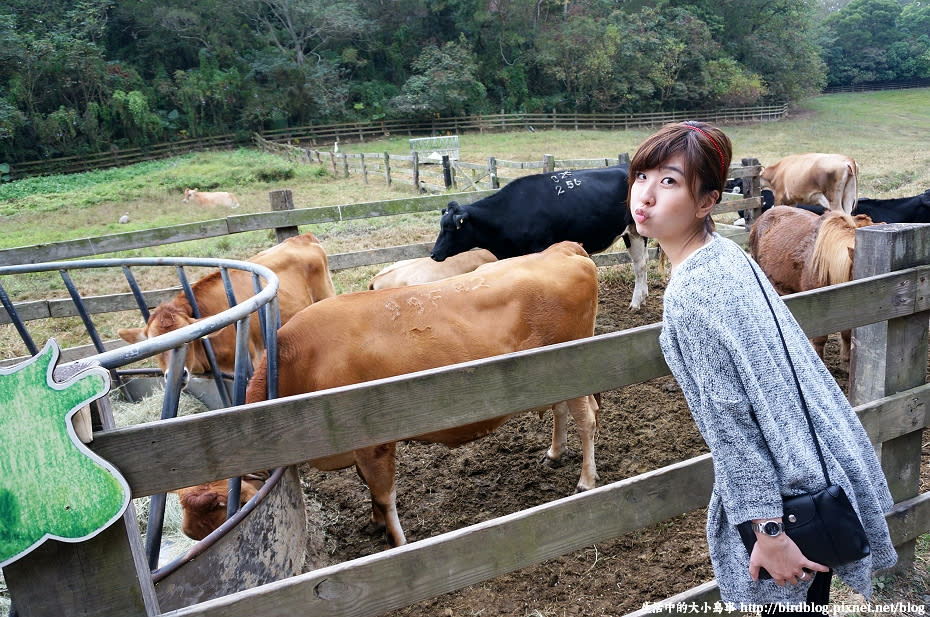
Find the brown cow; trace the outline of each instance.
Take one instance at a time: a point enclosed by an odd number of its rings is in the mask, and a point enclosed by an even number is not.
[[[399,261],[384,268],[372,278],[369,284],[369,290],[401,287],[426,283],[473,271],[481,265],[498,260],[491,252],[485,249],[475,249],[454,255],[441,262],[436,261],[429,257],[418,258]]]
[[[235,195],[229,192],[202,192],[195,188],[186,188],[182,202],[187,203],[193,198],[198,205],[211,207],[220,206],[226,206],[234,209],[240,205],[238,200]]]
[[[874,224],[868,215],[851,216],[841,212],[829,211],[820,216],[805,209],[786,206],[775,206],[761,215],[751,228],[749,239],[751,256],[756,260],[780,296],[851,281],[856,228]],[[841,361],[848,362],[850,357],[851,330],[841,331]],[[810,339],[822,360],[827,336],[823,335]]]
[[[857,203],[858,195],[858,166],[855,160],[850,157],[838,154],[807,153],[788,156],[763,169],[761,176],[762,189],[770,189],[775,193],[775,205],[816,204],[828,209],[842,211],[849,215]]]
[[[328,262],[325,251],[310,231],[301,235],[289,238],[283,242],[257,254],[248,260],[270,268],[279,278],[278,300],[282,324],[286,322],[296,313],[314,302],[336,295],[328,267]],[[117,334],[128,342],[133,343],[166,333],[196,322],[191,306],[184,293],[180,292],[171,300],[161,304],[153,310],[145,327],[120,329]],[[192,288],[201,316],[207,317],[221,312],[229,307],[221,276],[218,270],[194,283]],[[209,335],[220,370],[229,373],[235,372],[235,327],[231,325]],[[251,273],[230,268],[229,272],[237,303],[255,295]],[[202,344],[196,340],[190,346],[186,361],[187,368],[193,373],[205,373],[210,369]],[[250,355],[256,365],[265,348],[257,313],[253,313],[250,320]],[[159,355],[159,363],[163,371],[168,368],[169,352]]]
[[[279,330],[279,395],[283,397],[377,379],[593,336],[598,290],[595,264],[578,243],[561,241],[542,252],[486,264],[469,273],[417,286],[344,294],[304,309]],[[396,443],[391,442],[309,462],[324,472],[355,465],[371,491],[373,525],[384,530],[392,547],[406,542],[396,509],[394,475]],[[555,404],[552,445],[545,456],[557,462],[565,450],[567,415],[572,414],[581,438],[583,459],[578,490],[592,489],[598,479],[594,457],[597,407],[593,396],[584,396]],[[452,448],[489,434],[505,422],[509,416],[502,417],[413,437],[420,441],[443,443]],[[266,399],[266,373],[263,359],[249,385],[245,401],[252,403]]]
[[[218,480],[208,483],[176,490],[182,510],[182,532],[191,539],[202,540],[226,520],[228,484],[228,480]],[[251,474],[242,478],[240,493],[240,507],[253,498],[263,485],[269,474]]]

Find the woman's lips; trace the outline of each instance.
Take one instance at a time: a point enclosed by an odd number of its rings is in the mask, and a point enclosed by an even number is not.
[[[646,221],[649,217],[647,213],[644,208],[636,208],[633,213],[634,220],[638,223],[642,223]]]

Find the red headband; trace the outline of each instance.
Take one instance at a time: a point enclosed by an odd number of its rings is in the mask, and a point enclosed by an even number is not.
[[[710,134],[703,129],[695,125],[688,123],[684,124],[689,128],[695,130],[707,137],[718,153],[721,165],[721,169],[725,180],[727,173],[726,174],[725,158],[722,149]]]

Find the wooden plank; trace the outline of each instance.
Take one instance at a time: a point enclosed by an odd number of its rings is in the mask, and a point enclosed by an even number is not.
[[[260,230],[340,221],[342,218],[340,206],[325,206],[327,207],[301,208],[291,210],[235,215],[226,218],[229,233],[236,233]]]
[[[136,496],[145,495],[337,453],[508,414],[586,394],[621,387],[668,373],[658,347],[658,324],[592,338],[490,358],[352,386],[95,434],[91,447],[121,470]],[[590,371],[591,366],[604,367],[598,371]],[[167,470],[164,461],[173,461]]]
[[[139,496],[339,452],[510,413],[587,393],[609,390],[668,374],[657,343],[660,323],[576,341],[365,384],[271,402],[158,423],[145,429],[131,428],[95,436],[94,448],[120,468]],[[169,474],[160,469],[162,460],[176,461]],[[270,440],[279,445],[274,453],[263,445]],[[340,426],[338,434],[328,434],[331,426]],[[898,275],[885,275],[886,284]],[[437,406],[444,410],[440,417],[435,412]],[[211,477],[204,477],[204,469],[210,469]],[[237,452],[234,458],[221,452]],[[591,366],[603,367],[598,371],[590,371]],[[436,392],[445,393],[439,401]],[[874,285],[872,280],[859,285]]]
[[[376,615],[513,571],[669,518],[678,512],[706,505],[714,476],[708,454],[586,492],[400,547],[321,569],[246,592],[168,613],[164,617],[200,616],[207,617],[289,617],[293,614],[352,617]]]
[[[28,321],[52,317],[69,317],[78,315],[75,305],[70,298],[63,298],[44,301],[33,301],[14,303],[14,307],[21,320]],[[100,296],[90,296],[84,298],[86,310],[91,314],[95,314],[138,309],[134,296],[130,293],[123,293]],[[163,302],[169,300],[178,293],[180,287],[142,292],[149,309]],[[0,308],[0,324],[11,323],[8,313],[4,308]]]
[[[334,271],[355,267],[391,263],[401,260],[428,256],[433,244],[429,242],[388,248],[337,254],[328,256],[329,268]]]

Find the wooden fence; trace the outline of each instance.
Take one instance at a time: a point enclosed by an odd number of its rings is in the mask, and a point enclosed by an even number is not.
[[[656,126],[669,122],[687,119],[721,123],[756,122],[782,119],[788,112],[788,103],[778,105],[702,110],[625,114],[523,113],[452,117],[417,121],[407,119],[312,125],[263,132],[261,136],[269,141],[301,146],[330,145],[336,141],[346,142],[379,139],[392,135],[442,135],[472,132],[524,130],[532,127],[539,128],[610,130]],[[94,169],[128,165],[142,161],[164,158],[193,151],[231,148],[248,143],[244,135],[226,134],[216,136],[162,143],[141,148],[113,149],[109,152],[23,162],[11,163],[10,177],[15,179],[36,175],[80,172]]]
[[[7,583],[23,616],[104,615],[194,617],[289,617],[293,615],[376,615],[520,569],[706,506],[714,474],[707,454],[503,517],[231,595],[161,614],[146,565],[138,561],[138,537],[119,525],[79,545],[51,542],[4,569]],[[593,392],[608,391],[669,374],[658,345],[659,324],[363,384],[138,426],[96,432],[90,448],[121,470],[136,497],[341,452],[486,419]],[[850,370],[850,397],[880,457],[897,505],[886,517],[905,569],[911,566],[913,540],[930,529],[930,493],[918,494],[922,430],[930,424],[930,387],[926,384],[927,324],[930,313],[930,225],[884,225],[857,230],[855,272],[868,278],[786,298],[809,337],[854,327],[855,353]],[[713,580],[676,597],[675,601],[711,602],[719,596]],[[434,411],[436,390],[458,393],[445,398],[442,415]],[[694,531],[697,543],[704,530]],[[664,614],[675,614],[674,603]]]

